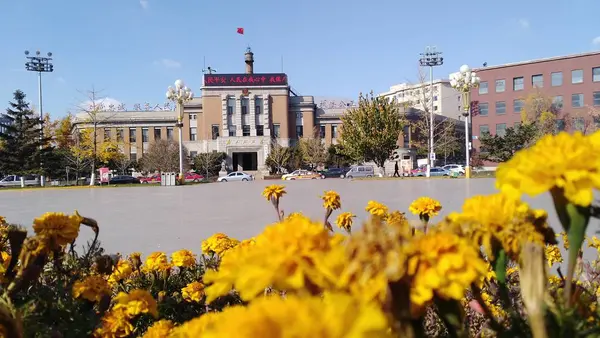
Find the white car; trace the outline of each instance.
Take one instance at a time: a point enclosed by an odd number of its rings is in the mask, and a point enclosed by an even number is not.
[[[452,172],[456,172],[461,175],[464,175],[465,173],[465,169],[463,165],[455,164],[451,164],[441,167],[445,170]]]
[[[254,180],[253,176],[244,172],[232,172],[225,176],[220,177],[216,180],[219,182],[224,182],[243,181],[252,181]]]

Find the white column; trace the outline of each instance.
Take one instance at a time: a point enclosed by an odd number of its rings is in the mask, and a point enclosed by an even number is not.
[[[235,117],[236,133],[235,131],[236,136],[242,136],[242,123],[241,104],[241,100],[242,96],[238,96],[237,98],[236,96],[235,111]]]
[[[265,94],[262,98],[263,98],[263,120],[262,122],[264,126],[264,136],[269,136],[271,135],[270,130],[270,117],[269,104],[270,96],[269,94]]]
[[[229,135],[228,128],[229,128],[228,123],[228,116],[227,111],[228,97],[227,95],[223,95],[221,96],[222,102],[222,129],[221,136],[226,137]]]
[[[256,121],[255,100],[256,95],[253,95],[253,96],[249,98],[249,114],[250,134],[252,136],[256,136]]]

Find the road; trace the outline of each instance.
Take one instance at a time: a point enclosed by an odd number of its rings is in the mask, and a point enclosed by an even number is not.
[[[298,211],[320,220],[324,211],[319,196],[326,190],[334,190],[340,193],[342,200],[342,211],[351,211],[357,215],[357,224],[368,216],[363,207],[372,199],[384,203],[391,208],[407,212],[411,201],[420,196],[428,196],[438,199],[443,205],[442,216],[452,211],[459,210],[465,198],[478,194],[489,194],[494,192],[494,179],[413,179],[352,181],[336,179],[301,181],[266,181],[215,183],[177,187],[159,187],[80,189],[39,189],[0,191],[0,213],[11,222],[30,227],[33,218],[47,211],[73,212],[76,208],[82,215],[96,219],[100,226],[100,240],[107,251],[124,253],[139,251],[145,254],[158,250],[169,252],[184,248],[199,252],[201,241],[215,232],[222,232],[239,239],[248,238],[260,232],[264,226],[275,221],[275,213],[271,205],[260,194],[266,185],[277,183],[286,185],[287,193],[282,200],[282,206],[286,213]],[[545,194],[529,202],[534,207],[547,209],[551,217],[551,223],[555,230],[560,229],[549,195]],[[91,237],[88,229],[82,228],[81,239]],[[590,228],[590,234],[598,230],[598,222],[594,221]]]

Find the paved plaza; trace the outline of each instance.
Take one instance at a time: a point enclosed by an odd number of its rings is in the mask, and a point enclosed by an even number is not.
[[[410,202],[420,196],[428,196],[438,199],[443,205],[442,215],[460,209],[464,199],[472,195],[494,193],[494,179],[412,179],[355,181],[336,179],[304,181],[265,181],[204,184],[179,187],[131,187],[88,189],[37,189],[0,191],[0,213],[11,222],[21,224],[29,227],[33,218],[47,211],[73,212],[76,208],[82,215],[96,219],[100,226],[100,240],[107,251],[124,253],[139,251],[145,254],[158,250],[169,252],[184,248],[199,252],[201,241],[216,232],[222,232],[239,239],[249,238],[261,231],[264,226],[275,221],[276,215],[271,204],[261,196],[262,189],[269,184],[284,184],[288,193],[282,198],[282,206],[287,214],[294,211],[302,212],[321,221],[324,212],[320,195],[326,190],[334,190],[340,193],[342,200],[342,211],[351,211],[357,215],[357,223],[366,218],[365,206],[369,200],[376,200],[396,209],[407,212]],[[532,207],[548,209],[554,229],[560,229],[549,195],[545,194],[531,201]],[[91,231],[82,227],[81,238],[90,238]],[[590,233],[598,230],[597,221],[593,222]],[[332,221],[338,213],[333,212]]]

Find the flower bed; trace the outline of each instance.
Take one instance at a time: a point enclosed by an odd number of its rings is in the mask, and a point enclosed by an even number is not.
[[[199,253],[184,249],[169,254],[158,251],[144,258],[138,252],[125,256],[104,254],[97,240],[101,227],[92,219],[77,214],[46,213],[33,221],[33,234],[0,218],[1,262],[0,337],[253,337],[420,337],[427,336],[574,337],[598,335],[599,260],[582,261],[582,245],[600,249],[600,239],[584,237],[591,217],[598,217],[598,208],[592,205],[593,190],[600,187],[600,132],[589,136],[562,134],[545,137],[534,146],[520,152],[497,169],[497,194],[469,197],[461,209],[435,221],[443,206],[429,197],[418,197],[407,209],[419,220],[409,220],[405,214],[373,200],[365,206],[370,218],[357,230],[353,230],[355,214],[343,208],[342,198],[332,190],[321,195],[324,211],[323,218],[315,221],[301,214],[284,212],[286,188],[280,184],[266,187],[262,195],[274,210],[274,222],[253,238],[239,241],[219,232],[201,242]],[[520,200],[523,193],[533,196],[550,192],[564,232],[556,235],[548,224],[546,211],[533,209]],[[80,231],[94,231],[95,237],[79,255],[74,246]],[[563,260],[560,245],[567,251],[567,271],[552,275],[547,270]]]

